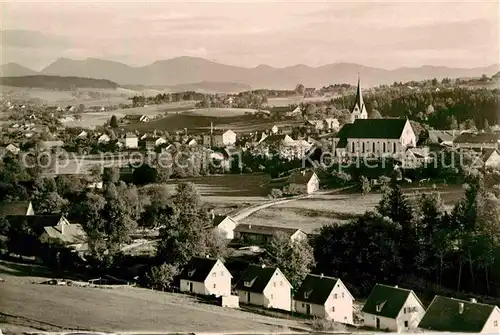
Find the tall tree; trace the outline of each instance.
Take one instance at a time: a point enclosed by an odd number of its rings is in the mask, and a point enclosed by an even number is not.
[[[114,128],[118,128],[118,121],[116,115],[112,115],[110,119],[110,127]]]

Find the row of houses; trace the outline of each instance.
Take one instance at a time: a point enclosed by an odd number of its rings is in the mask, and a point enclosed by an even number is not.
[[[324,318],[354,326],[354,297],[340,279],[319,274],[308,274],[300,286],[292,295],[293,287],[279,268],[250,264],[232,286],[233,275],[220,260],[208,258],[193,258],[180,275],[180,290],[184,292],[203,295],[228,296],[233,294],[237,295],[239,303],[260,306],[264,308],[295,312],[313,317]],[[475,300],[466,301],[442,296],[435,296],[430,305],[426,308],[413,290],[392,286],[376,284],[361,310],[361,320],[356,320],[356,324],[375,329],[396,332],[412,332],[418,329],[430,331],[455,332],[499,333],[500,310],[497,306],[479,303]]]

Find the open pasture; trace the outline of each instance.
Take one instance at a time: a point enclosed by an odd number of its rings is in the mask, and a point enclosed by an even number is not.
[[[269,191],[267,184],[271,178],[265,174],[246,174],[242,175],[234,174],[229,174],[225,175],[215,175],[172,180],[168,182],[168,186],[172,193],[174,193],[177,182],[194,182],[204,201],[211,203],[233,203],[237,204],[242,202],[249,203],[261,202],[267,200],[267,196]]]
[[[297,105],[301,103],[304,103],[316,101],[327,101],[332,99],[335,98],[330,96],[326,97],[309,97],[305,98],[301,95],[295,95],[297,96],[283,97],[279,97],[267,98],[267,105],[274,107],[286,106],[291,105]]]
[[[9,318],[17,324],[50,330],[73,329],[118,332],[119,331],[153,331],[166,333],[175,332],[228,332],[255,331],[266,332],[284,330],[293,327],[305,327],[300,322],[274,318],[253,314],[239,310],[225,308],[200,302],[194,297],[182,294],[175,294],[136,288],[124,288],[106,289],[70,286],[57,286],[36,284],[40,279],[19,271],[17,264],[6,266],[3,261],[0,265],[0,272],[5,281],[2,285],[2,297],[0,307],[0,312],[10,316]]]
[[[107,121],[114,115],[119,119],[129,114],[147,115],[151,117],[155,117],[172,111],[179,111],[191,109],[195,103],[194,101],[186,101],[182,102],[178,102],[158,105],[150,105],[146,107],[140,107],[121,109],[112,110],[101,112],[90,112],[81,114],[81,120],[65,123],[65,126],[70,127],[75,127],[92,128],[103,125]]]
[[[304,121],[275,121],[258,117],[251,115],[234,114],[226,116],[214,116],[214,113],[208,112],[208,116],[201,112],[193,113],[189,111],[185,112],[180,112],[172,113],[166,116],[148,123],[137,123],[124,126],[127,131],[150,131],[154,129],[168,131],[178,131],[187,129],[189,133],[198,133],[207,132],[210,128],[212,123],[215,128],[231,129],[237,133],[252,133],[250,132],[269,130],[274,124],[278,126],[300,124]]]
[[[315,195],[315,197],[296,200],[280,204],[260,210],[243,220],[244,223],[297,228],[301,229],[307,233],[311,233],[318,228],[325,224],[336,222],[342,223],[361,215],[367,211],[374,210],[381,199],[381,194],[377,193],[371,193],[365,196],[358,193],[338,193],[336,194]],[[451,210],[456,201],[465,194],[461,186],[450,186],[448,187],[438,187],[438,188],[447,210]],[[425,192],[430,192],[432,188],[426,187],[408,187],[403,190],[407,196],[412,197],[417,196]]]

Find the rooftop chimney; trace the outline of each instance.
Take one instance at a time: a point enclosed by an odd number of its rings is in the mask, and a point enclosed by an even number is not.
[[[463,302],[459,302],[459,314],[462,314],[464,310],[464,304]]]
[[[477,300],[475,298],[471,298],[470,301],[472,303],[477,303]]]
[[[266,266],[267,265],[263,264],[262,263],[261,268],[265,268]]]
[[[393,286],[396,288],[398,288],[398,285]]]
[[[320,275],[321,280],[322,279],[324,278],[324,274],[322,272]]]
[[[210,258],[210,255],[208,254],[207,253],[206,258]]]

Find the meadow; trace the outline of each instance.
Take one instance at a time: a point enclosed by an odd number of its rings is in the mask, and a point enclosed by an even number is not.
[[[191,109],[196,102],[194,101],[185,101],[181,102],[176,102],[158,105],[149,105],[144,107],[140,107],[121,109],[112,110],[101,112],[90,112],[81,114],[81,120],[77,120],[65,123],[65,127],[71,127],[94,128],[98,126],[101,126],[114,115],[119,119],[128,114],[147,115],[153,118],[163,114],[175,111],[177,112]]]
[[[381,198],[381,194],[377,193],[373,193],[363,196],[359,193],[340,193],[336,194],[315,195],[310,198],[296,200],[280,204],[260,210],[243,220],[242,223],[267,225],[272,226],[297,228],[302,230],[307,233],[313,233],[323,225],[335,222],[341,223],[345,223],[352,219],[357,217],[370,210],[374,210]],[[459,186],[438,187],[447,210],[451,210],[456,201],[464,195],[463,187]],[[430,187],[409,187],[405,189],[405,194],[412,198],[422,193],[431,191]]]
[[[9,323],[50,330],[72,329],[102,331],[132,331],[191,332],[242,332],[257,331],[266,332],[284,330],[296,327],[305,327],[300,322],[268,317],[235,309],[224,308],[200,302],[194,297],[188,295],[168,293],[137,288],[124,288],[106,289],[70,286],[58,286],[35,284],[45,279],[37,276],[49,276],[45,273],[37,274],[24,265],[0,262],[0,273],[5,280],[2,284],[2,298],[0,308],[0,315]]]

